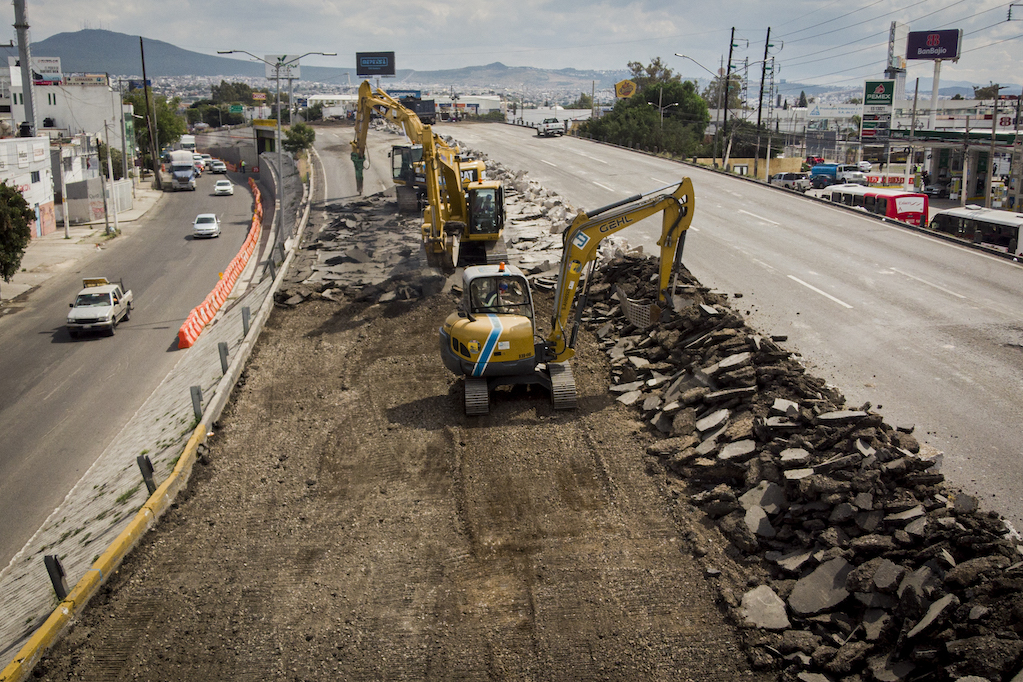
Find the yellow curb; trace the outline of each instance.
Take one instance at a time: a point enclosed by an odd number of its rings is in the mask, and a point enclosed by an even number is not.
[[[145,533],[171,504],[175,496],[186,484],[197,457],[198,446],[204,442],[206,437],[206,426],[200,423],[193,432],[171,474],[143,505],[126,527],[86,572],[65,598],[54,610],[43,625],[37,629],[10,663],[0,673],[0,682],[21,682],[27,678],[38,661],[66,630],[78,610],[82,609],[102,585],[116,570]]]

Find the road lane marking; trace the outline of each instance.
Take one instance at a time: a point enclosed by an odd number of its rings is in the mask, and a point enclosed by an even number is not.
[[[823,291],[792,275],[787,275],[790,279],[827,298],[849,309],[853,308],[853,306]]]
[[[968,297],[965,296],[918,277],[914,276],[895,268],[891,268],[892,271],[911,279],[961,299],[965,299]]]
[[[609,191],[613,192],[617,190],[614,190],[614,189],[593,180],[593,184],[597,185],[597,186]]]
[[[651,176],[651,179],[656,182],[664,184],[670,184],[668,181],[664,180]]]
[[[601,163],[608,164],[608,162],[598,158],[590,155],[583,152],[579,152],[572,150],[570,150],[577,154],[584,157]]]
[[[553,167],[557,167],[557,165],[548,161],[541,159],[541,162],[551,166]]]
[[[751,216],[757,219],[768,223],[774,225],[780,225],[780,223],[767,219],[763,217],[747,211],[741,209],[737,212]]]

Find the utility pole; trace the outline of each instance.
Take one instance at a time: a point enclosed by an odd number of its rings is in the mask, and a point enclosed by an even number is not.
[[[964,139],[963,154],[962,183],[960,201],[960,206],[965,207],[967,203],[969,180],[968,172],[969,166],[969,158],[970,118],[967,114]]]
[[[913,107],[912,109],[911,124],[909,136],[909,151],[907,154],[904,171],[904,190],[908,192],[910,188],[909,181],[909,173],[912,157],[915,153],[913,146],[913,140],[915,132],[916,118],[919,87],[919,78],[917,78],[915,86]]]
[[[757,123],[757,151],[754,160],[754,178],[758,178],[758,167],[760,144],[760,130],[762,119],[763,96],[764,84],[766,79],[766,75],[768,51],[770,46],[770,34],[771,30],[768,26],[765,44],[764,55],[762,65],[762,71],[759,97]]]
[[[996,89],[994,97],[992,123],[990,147],[987,172],[985,182],[985,207],[992,208],[992,189],[994,173],[996,136],[997,131],[998,103],[999,94]]]
[[[155,131],[155,120],[156,116],[155,107],[155,101],[153,102],[152,113],[149,104],[149,87],[146,73],[143,40],[140,36],[140,52],[142,65],[143,83],[143,90],[145,105],[145,112],[149,133],[151,157],[151,163],[154,175],[154,187],[158,190],[162,190],[162,185],[158,165],[159,158],[157,154],[158,143]]]
[[[108,121],[104,120],[104,133],[107,149],[107,159],[108,185],[110,196],[110,204],[113,209],[114,228],[112,234],[116,234],[120,233],[116,205],[116,198],[114,192],[115,188],[114,179],[112,168],[112,152],[109,141]],[[110,233],[108,223],[106,232]],[[106,192],[104,192],[105,203],[106,201]]]
[[[28,135],[21,135],[25,137],[32,137],[36,135],[37,126],[35,116],[33,92],[33,78],[31,64],[31,57],[29,27],[25,0],[14,0],[15,14],[15,24],[18,40],[19,58],[21,66],[21,74],[25,115],[28,126]]]
[[[64,239],[70,239],[69,224],[68,207],[66,193],[65,168],[63,154],[63,138],[58,138],[59,160],[58,172],[60,177],[61,199],[64,228]]]
[[[735,44],[735,27],[731,27],[731,33],[728,60],[725,76],[724,89],[724,107],[723,126],[722,133],[727,127],[729,103],[730,79],[733,52]],[[730,152],[730,146],[723,137],[723,145],[725,145],[722,158],[722,168],[727,171],[728,159]]]

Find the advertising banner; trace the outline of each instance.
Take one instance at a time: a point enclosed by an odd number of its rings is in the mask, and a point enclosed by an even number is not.
[[[395,61],[394,52],[362,52],[356,54],[356,71],[358,77],[367,78],[377,76],[389,76],[393,77],[395,74]]]
[[[962,30],[953,29],[947,30],[909,32],[907,42],[907,60],[957,60],[960,55],[962,35]]]
[[[889,139],[894,101],[895,81],[891,80],[865,81],[860,138],[864,141],[884,141]]]
[[[300,55],[267,55],[264,57],[265,63],[265,75],[267,79],[276,79],[278,76],[282,79],[291,79],[295,80],[300,79],[300,67],[298,61]]]
[[[638,89],[636,83],[630,80],[624,80],[615,84],[616,97],[620,99],[626,98],[630,98],[635,95]]]

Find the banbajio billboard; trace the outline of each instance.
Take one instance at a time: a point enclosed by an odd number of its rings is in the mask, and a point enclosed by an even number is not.
[[[962,35],[962,30],[954,29],[948,30],[909,32],[907,42],[907,60],[957,60],[960,55],[960,51]]]

